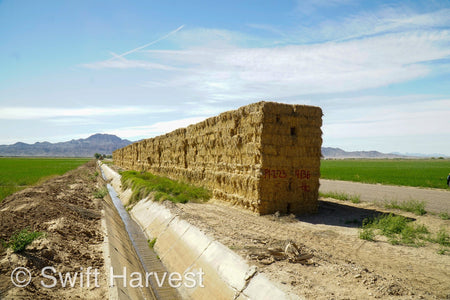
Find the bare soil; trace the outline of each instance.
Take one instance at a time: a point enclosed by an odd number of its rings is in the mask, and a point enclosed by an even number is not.
[[[450,256],[437,254],[439,246],[430,243],[424,247],[417,248],[390,244],[385,241],[370,242],[359,239],[358,234],[361,221],[365,218],[388,211],[367,203],[354,204],[331,199],[321,199],[319,213],[312,216],[281,216],[277,215],[257,216],[222,203],[197,204],[193,203],[175,205],[166,203],[174,212],[238,253],[251,264],[257,265],[258,269],[285,290],[293,292],[308,299],[450,299]],[[286,257],[273,255],[275,249],[284,249],[289,241],[294,242],[300,249],[301,254],[311,258],[300,263],[291,261]],[[403,215],[416,219],[427,226],[433,231],[443,227],[449,229],[450,221],[444,221],[435,216],[417,216],[407,213]]]
[[[0,299],[102,299],[107,297],[107,285],[101,283],[106,282],[102,252],[103,235],[101,225],[101,212],[102,206],[101,199],[96,199],[93,194],[99,185],[95,162],[92,161],[61,176],[51,179],[40,185],[23,190],[4,199],[0,204],[0,240],[7,241],[13,233],[24,228],[44,232],[46,237],[34,241],[23,252],[13,253],[11,249],[5,249],[0,246]],[[53,266],[57,272],[66,273],[85,272],[88,266],[99,271],[99,288],[94,287],[95,281],[90,281],[90,288],[86,288],[86,281],[82,288],[79,279],[74,287],[62,288],[57,273],[47,272],[58,279],[58,283],[55,288],[44,288],[40,282],[44,279],[47,285],[52,284],[52,280],[43,278],[40,271],[47,266]],[[26,267],[31,273],[33,278],[28,286],[21,288],[14,286],[11,280],[11,272],[18,267]]]

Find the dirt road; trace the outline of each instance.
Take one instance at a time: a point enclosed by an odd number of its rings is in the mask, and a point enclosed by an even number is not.
[[[352,222],[379,213],[374,205],[369,203],[354,204],[331,199],[321,200],[318,214],[309,216],[256,216],[221,203],[211,203],[201,204],[189,203],[184,205],[178,204],[173,208],[175,213],[239,254],[257,267],[281,288],[295,293],[308,299],[444,299],[450,296],[450,259],[448,255],[439,255],[435,245],[418,248],[396,245],[392,245],[385,241],[369,242],[358,238],[359,224]],[[297,244],[304,255],[313,255],[307,264],[294,263],[270,254],[270,249],[283,248],[289,240]],[[416,217],[430,228],[444,226],[448,229],[449,221],[441,220],[435,216]]]
[[[359,195],[361,201],[380,203],[388,202],[393,200],[401,202],[410,200],[412,199],[421,201],[425,201],[426,205],[425,209],[430,212],[438,213],[445,212],[450,213],[450,190],[445,190],[399,186],[395,186],[376,184],[370,184],[346,181],[330,180],[320,179],[320,192],[342,192],[351,195]]]

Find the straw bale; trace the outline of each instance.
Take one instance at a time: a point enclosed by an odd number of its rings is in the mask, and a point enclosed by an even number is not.
[[[304,213],[313,212],[317,209],[317,202],[320,171],[320,160],[322,113],[321,109],[317,107],[266,102],[257,102],[232,111],[228,111],[199,123],[153,138],[144,140],[114,151],[113,156],[114,162],[123,168],[149,171],[153,173],[202,185],[212,190],[215,198],[223,200],[261,214],[280,212]]]

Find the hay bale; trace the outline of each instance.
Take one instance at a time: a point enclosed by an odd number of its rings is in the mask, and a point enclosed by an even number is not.
[[[322,110],[317,107],[301,105],[293,105],[270,102],[259,102],[245,106],[233,111],[228,111],[199,123],[160,136],[135,143],[113,152],[113,161],[122,168],[149,171],[153,173],[202,185],[212,190],[214,197],[245,208],[260,214],[269,214],[278,211],[284,213],[308,213],[317,211],[317,204],[320,170]]]

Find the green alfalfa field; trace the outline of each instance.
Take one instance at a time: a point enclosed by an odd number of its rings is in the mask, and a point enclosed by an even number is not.
[[[321,178],[326,179],[350,181],[369,183],[377,183],[389,185],[394,185],[448,189],[446,179],[450,171],[450,159],[371,159],[346,159],[344,160],[321,160]]]
[[[17,191],[44,181],[54,176],[61,175],[85,163],[91,159],[87,158],[20,158],[16,157],[12,158],[4,157],[0,157],[0,202],[9,195]]]

